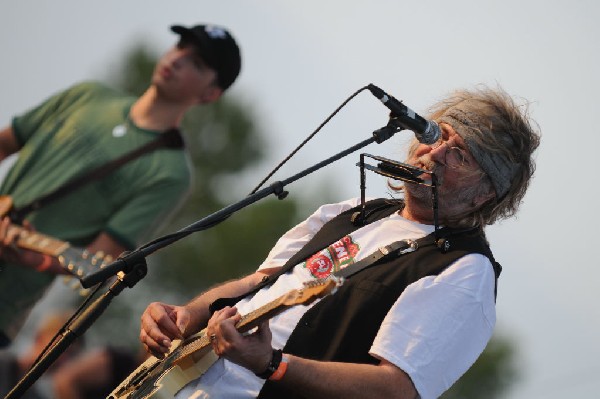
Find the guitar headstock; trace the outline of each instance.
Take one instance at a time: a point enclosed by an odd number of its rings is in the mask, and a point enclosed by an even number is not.
[[[101,251],[91,255],[87,250],[82,250],[73,247],[69,247],[58,256],[58,258],[62,266],[73,275],[79,278],[82,278],[97,271],[101,268],[111,263],[113,259],[111,255],[106,255]]]
[[[321,298],[327,295],[333,294],[337,289],[337,288],[343,284],[343,279],[331,276],[326,279],[319,279],[304,283],[304,287],[300,289],[290,291],[282,300],[282,304],[289,306],[300,304],[307,304],[318,298]]]
[[[80,280],[85,277],[96,272],[103,267],[111,263],[113,260],[112,256],[106,255],[101,251],[91,255],[88,251],[79,249],[74,247],[68,247],[58,256],[61,266],[70,273],[72,276],[65,277],[65,283],[67,283],[75,277]],[[79,289],[80,295],[84,296],[89,293],[89,289],[82,288],[78,280],[71,284],[73,289]]]

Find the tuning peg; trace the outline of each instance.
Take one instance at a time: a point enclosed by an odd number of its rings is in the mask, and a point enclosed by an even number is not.
[[[105,255],[103,251],[99,251],[94,254],[94,255],[91,262],[94,266],[103,261],[104,255]]]

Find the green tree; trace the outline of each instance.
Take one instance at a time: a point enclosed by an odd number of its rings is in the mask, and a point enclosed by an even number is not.
[[[514,358],[514,350],[512,342],[506,337],[494,336],[481,356],[475,363],[459,380],[456,384],[441,397],[443,399],[478,399],[482,398],[491,399],[498,399],[503,397],[514,382],[518,374],[517,371]]]

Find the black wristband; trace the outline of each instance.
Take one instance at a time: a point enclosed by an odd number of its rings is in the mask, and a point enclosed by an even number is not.
[[[282,359],[283,352],[280,348],[279,350],[273,350],[271,359],[265,371],[261,373],[256,373],[255,375],[263,379],[269,379],[274,372],[278,369]]]

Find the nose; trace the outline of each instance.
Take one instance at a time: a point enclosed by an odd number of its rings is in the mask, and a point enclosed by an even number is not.
[[[176,48],[169,60],[172,67],[174,68],[178,68],[184,65],[184,63],[188,60],[189,56],[189,52],[184,48],[185,49],[180,49]]]

